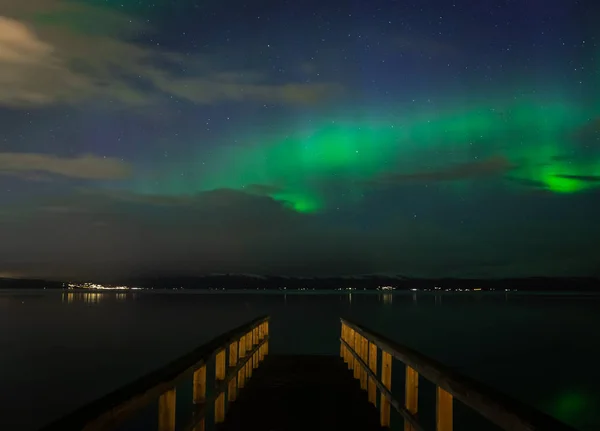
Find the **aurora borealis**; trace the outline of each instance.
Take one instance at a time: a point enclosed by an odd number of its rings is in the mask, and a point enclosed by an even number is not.
[[[600,227],[600,95],[598,6],[591,1],[554,0],[543,6],[506,0],[485,2],[315,2],[204,2],[56,0],[11,0],[0,6],[0,235],[0,274],[86,277],[100,274],[242,272],[304,275],[386,273],[426,276],[598,275]]]
[[[553,193],[574,193],[600,186],[600,158],[586,156],[584,151],[580,155],[573,147],[577,132],[588,126],[589,115],[577,106],[563,101],[552,103],[527,101],[511,104],[498,103],[495,107],[477,106],[467,110],[457,109],[416,115],[397,113],[395,121],[364,120],[328,119],[307,130],[274,137],[257,136],[223,150],[216,150],[217,170],[204,169],[201,163],[178,161],[174,173],[169,172],[156,184],[140,181],[139,192],[166,194],[189,194],[225,187],[253,193],[252,186],[261,185],[255,192],[263,193],[301,212],[318,211],[327,207],[327,184],[336,183],[335,192],[345,197],[344,201],[356,201],[357,196],[363,196],[373,184],[395,174],[397,180],[434,182],[446,179],[439,171],[453,164],[461,166],[465,159],[485,163],[486,159],[502,155],[509,160],[503,171],[517,186],[526,184]],[[432,154],[446,154],[445,160],[437,160],[430,166],[420,166],[421,160],[430,160]],[[477,174],[476,170],[452,178],[458,182],[467,181]],[[410,177],[415,169],[424,171],[418,175]]]

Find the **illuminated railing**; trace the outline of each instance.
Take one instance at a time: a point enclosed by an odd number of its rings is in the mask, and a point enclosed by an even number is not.
[[[536,430],[573,431],[573,429],[546,415],[455,372],[442,364],[422,354],[350,321],[342,319],[340,354],[353,372],[354,378],[359,379],[361,388],[368,391],[368,401],[377,406],[377,393],[380,392],[380,422],[382,426],[390,427],[390,405],[403,417],[405,431],[419,431],[423,429],[418,416],[418,398],[419,376],[421,375],[436,385],[436,431],[453,431],[453,400],[456,399],[474,410],[494,424],[507,431],[531,431]],[[405,400],[404,404],[397,401],[392,394],[392,359],[397,359],[404,363],[405,381]],[[381,349],[380,373],[378,373],[378,354]]]
[[[42,431],[72,431],[79,430],[92,431],[113,429],[128,420],[137,412],[158,399],[158,421],[157,430],[162,431],[175,431],[176,386],[187,379],[193,379],[193,414],[189,421],[177,429],[183,429],[193,431],[205,431],[207,409],[214,405],[214,423],[224,422],[226,404],[235,401],[238,391],[243,388],[255,369],[268,353],[269,327],[269,317],[265,316],[254,320],[222,335],[162,368],[151,373],[83,407],[69,415],[46,427]],[[207,364],[214,362],[215,388],[207,394]]]

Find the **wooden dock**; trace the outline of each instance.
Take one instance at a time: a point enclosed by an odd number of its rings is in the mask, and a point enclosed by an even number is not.
[[[435,385],[435,431],[452,431],[455,425],[453,412],[456,401],[464,404],[501,429],[508,431],[574,431],[555,419],[455,372],[436,361],[353,322],[341,318],[340,356],[281,356],[269,354],[269,316],[264,316],[232,330],[165,366],[81,408],[69,415],[45,427],[42,431],[84,431],[117,430],[199,431],[268,430],[286,431],[323,430],[368,431],[391,427],[393,410],[406,431],[420,431],[424,429],[419,416],[419,380],[426,379]],[[398,371],[404,374],[403,402],[399,402],[392,392],[392,370]],[[150,417],[140,417],[141,411],[148,413],[148,406],[155,406],[156,410]],[[191,393],[181,389],[186,383],[192,387]],[[182,419],[181,411],[190,413]],[[467,431],[460,423],[457,428]]]
[[[260,366],[227,414],[225,421],[219,429],[230,431],[247,430],[325,430],[341,429],[351,431],[360,431],[381,430],[379,413],[375,406],[368,403],[367,394],[361,390],[359,382],[355,380],[342,359],[335,356],[271,356]]]

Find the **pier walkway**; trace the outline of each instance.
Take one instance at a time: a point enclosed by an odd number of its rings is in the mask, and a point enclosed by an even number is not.
[[[341,319],[340,356],[285,356],[269,354],[269,316],[264,316],[232,330],[163,367],[89,404],[45,427],[42,431],[97,431],[102,430],[143,431],[268,430],[288,431],[321,430],[369,431],[401,426],[406,431],[424,431],[424,422],[432,424],[429,429],[438,431],[469,430],[463,425],[455,423],[455,404],[460,403],[476,412],[498,429],[509,431],[568,431],[573,429],[551,417],[457,373],[440,363],[351,321]],[[419,382],[426,380],[435,386],[435,393],[429,401],[435,408],[429,421],[424,421],[419,412]],[[402,395],[399,401],[392,391],[392,371],[402,374],[405,383],[394,391]],[[398,422],[392,423],[392,411]]]

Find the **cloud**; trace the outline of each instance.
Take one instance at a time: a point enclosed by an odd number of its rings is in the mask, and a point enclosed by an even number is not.
[[[406,174],[400,173],[387,174],[374,181],[376,183],[400,183],[414,181],[431,181],[435,182],[442,181],[452,181],[472,179],[501,175],[507,172],[515,167],[509,160],[502,156],[495,156],[485,160],[460,164],[441,169],[410,173]]]
[[[269,83],[269,76],[259,71],[230,70],[218,64],[217,59],[199,55],[192,57],[132,43],[129,35],[145,26],[130,17],[101,8],[60,0],[30,0],[26,6],[15,2],[0,7],[0,104],[17,107],[55,103],[75,103],[92,98],[114,103],[140,106],[157,103],[170,96],[201,104],[208,104],[227,101],[235,102],[252,101],[285,104],[311,104],[338,94],[343,90],[337,83]]]
[[[542,181],[525,178],[509,176],[505,176],[503,179],[510,182],[521,186],[526,187],[545,190],[548,187],[546,183]]]
[[[284,189],[278,186],[265,184],[250,184],[243,189],[249,193],[258,195],[262,195],[266,196],[284,192]]]
[[[343,90],[340,85],[329,83],[301,84],[291,83],[279,85],[273,85],[262,83],[237,82],[229,80],[221,80],[220,74],[174,80],[168,74],[156,71],[152,77],[152,81],[157,88],[169,94],[201,104],[208,104],[220,101],[233,101],[237,102],[251,100],[280,104],[314,104],[321,100],[341,94]]]
[[[45,196],[43,201],[4,205],[0,230],[0,271],[16,272],[24,275],[57,278],[86,278],[127,277],[160,273],[190,275],[212,272],[224,272],[302,275],[329,275],[371,273],[391,273],[420,276],[459,276],[467,274],[482,276],[529,275],[533,272],[529,257],[536,256],[535,269],[547,274],[563,275],[571,271],[582,273],[597,268],[599,255],[597,249],[598,228],[578,221],[581,217],[578,205],[572,205],[572,217],[561,217],[531,226],[530,217],[511,219],[511,224],[501,223],[475,224],[462,228],[456,225],[416,219],[397,208],[386,206],[386,211],[378,211],[377,223],[366,231],[362,223],[334,220],[327,216],[298,214],[271,198],[228,189],[221,189],[184,197],[170,202],[164,197],[117,194],[88,191],[52,198]],[[524,198],[522,207],[538,205]],[[572,258],[568,267],[563,260],[567,256]],[[563,235],[566,228],[571,234]]]
[[[69,72],[55,55],[53,46],[40,40],[32,30],[20,22],[6,18],[0,17],[0,104],[13,105],[43,104],[60,100],[70,93],[74,93],[85,86],[80,77]]]
[[[600,182],[600,175],[573,175],[561,174],[559,175],[554,175],[554,177],[564,179],[568,179],[573,180],[590,183],[595,183]]]
[[[51,155],[32,153],[0,153],[0,173],[17,175],[21,176],[25,173],[46,173],[73,178],[95,180],[116,180],[128,177],[130,173],[130,166],[126,163],[118,159],[110,158],[104,158],[91,155],[87,155],[75,158],[63,158]]]

